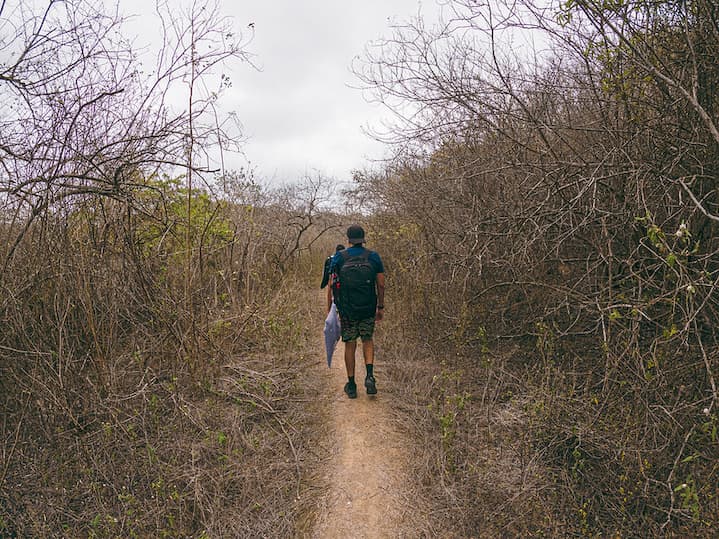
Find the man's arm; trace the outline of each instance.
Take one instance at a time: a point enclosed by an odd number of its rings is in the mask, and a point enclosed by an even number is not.
[[[327,288],[327,313],[330,312],[333,301],[333,295],[332,288],[333,290],[334,280],[337,275],[336,265],[337,253],[335,255],[328,258],[329,262],[327,266],[328,279]]]
[[[333,300],[332,287],[333,289],[333,280],[332,276],[330,276],[327,288],[327,313],[329,313],[330,312]]]
[[[382,320],[384,311],[385,280],[385,273],[377,273],[376,278],[377,304],[376,320]]]

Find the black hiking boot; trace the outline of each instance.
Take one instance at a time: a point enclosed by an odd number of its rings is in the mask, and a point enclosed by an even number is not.
[[[350,399],[353,399],[357,397],[357,388],[356,384],[352,384],[350,382],[346,383],[344,387],[344,391]]]
[[[373,375],[368,375],[365,379],[365,385],[367,392],[368,395],[375,395],[377,392],[376,384],[375,379]]]

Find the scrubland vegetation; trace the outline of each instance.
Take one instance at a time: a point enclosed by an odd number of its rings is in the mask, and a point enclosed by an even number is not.
[[[426,447],[413,461],[422,494],[433,501],[430,527],[458,537],[711,537],[719,527],[717,411],[718,157],[719,12],[714,2],[591,1],[491,4],[454,0],[445,5],[446,25],[428,28],[419,21],[396,27],[392,38],[372,44],[354,69],[368,92],[398,114],[383,136],[396,154],[383,168],[357,172],[346,207],[361,210],[372,247],[381,253],[389,274],[384,339],[378,346],[379,367],[391,383],[404,424]],[[318,417],[302,369],[316,361],[314,311],[321,264],[351,218],[330,212],[331,183],[319,174],[287,187],[265,188],[246,171],[209,170],[198,164],[212,141],[228,146],[232,126],[215,122],[214,105],[223,88],[203,95],[199,81],[222,62],[247,60],[244,40],[210,9],[189,13],[191,24],[164,13],[166,40],[155,71],[143,73],[119,30],[120,20],[81,0],[72,0],[39,12],[12,2],[1,5],[0,122],[0,264],[0,390],[2,453],[0,472],[0,535],[26,537],[290,537],[313,510],[306,480],[316,458],[312,441]],[[180,114],[167,102],[169,89],[180,79],[196,90]],[[520,44],[532,35],[534,52]]]
[[[374,96],[397,111],[397,122],[383,135],[403,151],[387,169],[357,175],[357,191],[372,207],[373,237],[392,274],[387,319],[397,325],[397,379],[405,389],[405,408],[420,436],[435,433],[435,451],[423,462],[426,490],[438,500],[440,519],[452,518],[459,536],[710,537],[719,528],[717,411],[718,201],[717,197],[719,12],[714,2],[581,1],[482,5],[475,2],[450,2],[454,15],[443,28],[425,28],[419,23],[397,27],[393,37],[372,46],[356,69]],[[532,57],[521,47],[523,31],[532,34],[536,50]]]
[[[229,61],[243,62],[246,38],[237,34],[208,6],[185,15],[159,11],[167,34],[155,69],[141,65],[123,36],[121,18],[104,12],[100,3],[80,1],[46,3],[44,12],[20,1],[0,4],[0,111],[1,215],[0,232],[0,393],[2,452],[0,471],[0,537],[231,537],[292,536],[302,509],[305,471],[314,458],[310,441],[315,422],[298,369],[313,362],[308,345],[313,303],[306,298],[320,270],[304,252],[333,225],[319,215],[329,191],[323,177],[309,177],[291,187],[264,188],[246,171],[209,170],[199,165],[212,140],[231,145],[231,125],[215,123],[214,104],[223,88],[207,93],[200,81]],[[187,106],[170,103],[180,80],[192,89]]]

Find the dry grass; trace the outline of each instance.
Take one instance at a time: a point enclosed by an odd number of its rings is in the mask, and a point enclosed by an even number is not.
[[[304,333],[292,342],[277,340],[266,353],[215,358],[218,365],[201,383],[181,369],[159,373],[132,358],[116,358],[112,386],[100,388],[90,380],[75,376],[63,381],[51,376],[49,364],[4,371],[6,383],[11,375],[20,391],[4,393],[4,403],[12,412],[5,417],[5,445],[1,521],[4,535],[55,537],[195,537],[292,536],[306,485],[305,476],[315,460],[309,434],[314,422],[305,379],[298,377],[297,361],[306,361],[309,354]],[[302,319],[307,313],[294,312],[284,314]]]
[[[653,468],[676,435],[680,408],[649,416],[639,395],[620,397],[614,392],[592,406],[586,404],[596,398],[589,390],[591,377],[578,363],[571,366],[543,360],[535,350],[514,346],[476,350],[471,354],[442,344],[435,346],[410,336],[399,320],[387,331],[395,336],[383,349],[381,369],[391,378],[398,417],[406,429],[423,442],[423,450],[413,462],[421,487],[417,495],[430,500],[429,530],[442,530],[447,537],[571,537],[603,536],[711,537],[711,526],[692,517],[691,508],[677,495],[671,527],[662,527],[668,516],[658,508],[670,503],[666,486],[651,479],[668,475],[673,463],[665,463],[658,473]],[[711,434],[697,430],[684,439],[685,447],[676,447],[669,455],[708,454]],[[711,517],[713,495],[705,489],[696,502],[702,514]],[[704,480],[712,470],[698,463]],[[678,470],[694,462],[691,458],[682,465],[673,464]]]

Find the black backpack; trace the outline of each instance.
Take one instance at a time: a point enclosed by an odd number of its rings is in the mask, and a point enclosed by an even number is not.
[[[328,284],[330,275],[330,267],[333,256],[328,256],[325,261],[323,271],[323,275],[320,288],[323,289]]]
[[[369,260],[370,250],[364,249],[359,255],[351,255],[345,250],[340,252],[343,262],[339,269],[335,292],[335,297],[339,299],[337,303],[340,314],[352,320],[359,320],[375,316],[377,302],[375,280],[376,282],[376,270]]]

